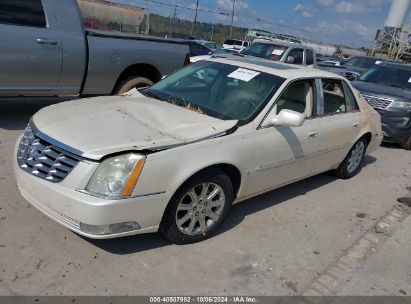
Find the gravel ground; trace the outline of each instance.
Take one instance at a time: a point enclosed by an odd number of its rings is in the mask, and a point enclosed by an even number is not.
[[[30,116],[42,107],[58,102],[63,99],[7,99],[0,102],[0,295],[224,295],[287,295],[302,294],[321,273],[335,263],[383,217],[387,215],[397,203],[396,199],[407,194],[407,187],[411,186],[411,152],[399,149],[396,145],[385,145],[366,158],[364,167],[359,175],[349,180],[339,180],[329,172],[265,194],[234,206],[228,219],[218,235],[204,242],[185,246],[171,245],[158,234],[143,235],[111,240],[89,240],[76,235],[43,215],[24,200],[18,192],[12,169],[13,147],[17,137],[25,127]],[[396,252],[395,256],[402,256],[402,264],[392,269],[385,267],[376,268],[382,277],[387,270],[394,279],[396,272],[411,268],[411,263],[401,251],[407,248],[397,244],[391,248]],[[380,283],[373,285],[375,294],[392,294],[397,289]],[[366,295],[370,292],[365,288],[346,287],[344,294]],[[410,286],[411,275],[398,275],[403,286]],[[374,259],[380,263],[382,258],[389,264],[390,255],[385,254]],[[372,271],[372,265],[367,264],[367,271]],[[403,232],[404,228],[398,237],[409,234]]]

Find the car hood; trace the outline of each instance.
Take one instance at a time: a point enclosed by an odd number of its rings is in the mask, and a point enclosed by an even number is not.
[[[34,115],[32,119],[36,129],[54,140],[81,152],[83,157],[91,159],[98,160],[107,155],[118,152],[136,150],[158,150],[190,143],[223,134],[237,124],[237,120],[224,121],[200,114],[188,109],[146,97],[100,97],[96,98],[85,99],[62,103],[44,108]]]
[[[387,98],[392,99],[397,99],[405,101],[411,101],[411,91],[403,89],[385,85],[374,83],[362,81],[355,81],[351,83],[354,87],[362,93],[368,95],[376,95]]]

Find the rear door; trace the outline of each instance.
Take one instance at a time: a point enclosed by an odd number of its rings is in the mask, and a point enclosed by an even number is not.
[[[320,101],[318,104],[316,120],[319,122],[321,135],[319,139],[319,156],[314,166],[314,171],[321,172],[330,169],[341,163],[344,159],[355,142],[359,137],[364,121],[364,116],[360,111],[354,95],[345,80],[328,78],[317,79],[320,93]]]
[[[61,40],[56,18],[53,11],[51,1],[47,0],[0,0],[0,42],[1,46],[0,51],[0,94],[6,95],[33,94],[49,94],[54,91],[58,84],[60,78],[62,65],[62,51]]]

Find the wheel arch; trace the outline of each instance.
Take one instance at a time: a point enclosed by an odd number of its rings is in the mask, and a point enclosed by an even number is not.
[[[198,175],[214,169],[217,169],[221,171],[229,177],[233,187],[233,189],[234,195],[236,198],[240,190],[242,181],[242,175],[240,170],[235,165],[227,163],[218,163],[216,164],[210,165],[200,169],[195,172],[194,172],[188,177],[177,187],[175,192],[176,192],[182,187],[190,180],[196,176]]]
[[[139,77],[143,77],[148,79],[155,83],[161,80],[162,79],[162,75],[160,71],[155,67],[152,65],[144,63],[138,63],[127,67],[119,76],[112,90],[112,93],[116,90],[117,86],[126,78],[133,76]]]

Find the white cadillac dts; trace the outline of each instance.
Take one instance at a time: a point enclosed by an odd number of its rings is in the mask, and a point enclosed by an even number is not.
[[[165,237],[177,244],[191,243],[202,240],[214,233],[228,215],[232,204],[296,181],[333,169],[340,178],[349,178],[358,173],[365,155],[375,150],[380,144],[383,136],[379,116],[344,78],[323,71],[240,56],[227,55],[192,64],[148,88],[141,89],[132,96],[102,97],[72,101],[44,108],[33,116],[23,135],[19,138],[15,152],[15,173],[20,191],[29,202],[51,218],[77,233],[90,238],[110,238],[149,232],[161,231]]]

